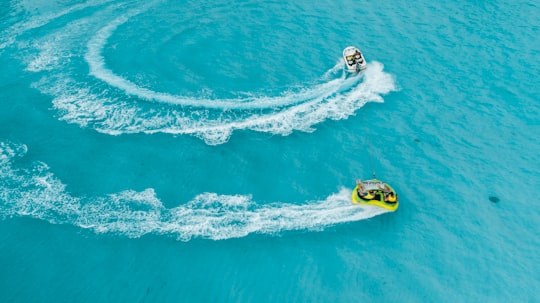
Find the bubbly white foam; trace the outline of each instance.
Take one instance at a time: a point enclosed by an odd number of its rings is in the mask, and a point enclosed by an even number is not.
[[[323,93],[314,99],[278,110],[271,110],[267,113],[255,111],[225,112],[216,117],[210,116],[206,108],[195,108],[188,110],[174,107],[155,110],[145,110],[140,104],[125,102],[121,96],[107,96],[99,92],[95,93],[66,74],[60,75],[60,80],[51,85],[51,81],[38,82],[35,87],[56,97],[53,101],[54,107],[61,111],[63,120],[85,126],[91,126],[101,132],[114,135],[126,133],[154,133],[158,132],[195,135],[210,145],[226,143],[234,130],[245,129],[283,135],[287,135],[296,130],[311,132],[314,125],[329,119],[338,120],[347,118],[366,103],[372,101],[382,102],[381,95],[394,89],[394,82],[392,76],[383,72],[383,65],[373,61],[363,77],[364,81],[357,83],[361,77],[340,80],[340,86],[353,85],[352,89],[341,93],[331,94]]]
[[[64,184],[50,172],[46,164],[38,162],[29,168],[15,168],[14,159],[25,155],[27,149],[24,145],[0,142],[0,216],[5,217],[19,216],[40,219],[56,224],[69,224],[100,233],[110,233],[135,238],[148,234],[172,235],[183,241],[188,241],[193,238],[203,238],[217,240],[244,237],[250,234],[281,234],[286,231],[299,230],[322,230],[326,227],[342,223],[366,219],[387,212],[382,208],[352,205],[350,201],[351,190],[343,188],[321,201],[309,201],[299,204],[277,202],[269,204],[259,204],[252,200],[251,196],[241,195],[221,195],[214,193],[201,193],[192,200],[175,208],[167,209],[157,197],[153,189],[147,189],[141,192],[130,190],[96,198],[84,197],[75,197],[66,191]]]
[[[395,89],[395,82],[392,76],[384,71],[381,63],[372,60],[362,75],[346,78],[341,59],[320,78],[295,89],[287,88],[278,96],[251,95],[229,99],[213,99],[206,96],[189,97],[160,92],[136,84],[107,67],[103,51],[111,35],[127,22],[136,22],[135,16],[145,13],[155,2],[139,7],[122,3],[96,2],[102,5],[85,14],[80,12],[85,6],[73,7],[43,20],[50,20],[75,11],[81,16],[62,26],[57,25],[49,33],[29,41],[26,46],[39,52],[32,52],[26,57],[27,71],[43,72],[43,78],[34,84],[37,89],[52,96],[54,108],[60,113],[58,117],[64,121],[95,129],[100,132],[113,135],[133,133],[163,133],[192,135],[200,138],[210,145],[224,144],[236,130],[249,130],[284,135],[288,135],[294,131],[313,132],[315,125],[329,119],[337,120],[348,118],[367,102],[383,102],[382,95]],[[44,25],[41,21],[31,26]],[[89,74],[84,72],[87,67]]]

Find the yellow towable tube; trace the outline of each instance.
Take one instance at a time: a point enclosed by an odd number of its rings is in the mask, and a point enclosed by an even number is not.
[[[376,179],[371,180],[363,181],[361,185],[357,185],[352,192],[352,204],[368,205],[372,205],[380,207],[392,211],[396,211],[399,205],[398,197],[394,189],[389,185],[381,181]]]

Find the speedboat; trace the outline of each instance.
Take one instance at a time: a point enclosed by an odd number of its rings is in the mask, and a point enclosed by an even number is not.
[[[365,69],[366,69],[367,65],[366,61],[363,55],[359,49],[353,46],[347,46],[343,51],[343,57],[345,61],[346,67],[348,72],[353,73],[357,73]]]
[[[359,183],[358,181],[356,186],[352,192],[352,204],[368,205],[372,205],[380,207],[391,211],[395,211],[399,205],[398,198],[397,194],[393,188],[388,184],[376,179],[372,179]]]

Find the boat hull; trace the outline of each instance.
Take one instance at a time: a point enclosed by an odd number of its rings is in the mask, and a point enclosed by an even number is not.
[[[363,55],[359,49],[353,46],[349,46],[343,50],[343,58],[345,62],[346,70],[351,73],[357,73],[367,68],[367,63]]]

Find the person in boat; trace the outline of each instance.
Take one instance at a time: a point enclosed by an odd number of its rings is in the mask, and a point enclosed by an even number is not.
[[[358,63],[362,63],[363,61],[361,53],[357,50],[356,51],[354,57],[357,60],[354,60]]]
[[[385,202],[389,202],[391,203],[396,202],[397,198],[394,192],[389,188],[387,184],[383,184],[383,186],[380,185],[382,184],[378,184],[378,187],[382,192],[384,196],[384,200]]]
[[[397,195],[394,194],[394,192],[389,192],[389,193],[385,195],[384,201],[390,203],[395,203],[397,200]]]
[[[364,197],[366,194],[365,188],[362,181],[359,179],[356,180],[357,188],[357,192],[359,197]]]
[[[372,200],[375,196],[375,191],[366,191],[366,190],[363,183],[359,178],[357,181],[356,179],[357,189],[357,193],[360,198],[366,200]]]

